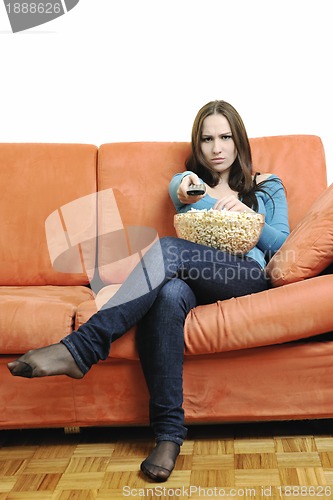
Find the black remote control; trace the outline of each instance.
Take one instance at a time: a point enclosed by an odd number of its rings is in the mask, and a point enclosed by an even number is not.
[[[194,185],[196,184],[190,184],[187,191],[187,194],[191,196],[196,196],[204,194],[206,190],[205,184],[201,183],[203,184]]]

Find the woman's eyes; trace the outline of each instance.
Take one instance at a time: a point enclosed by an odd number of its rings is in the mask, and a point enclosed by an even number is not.
[[[202,139],[202,143],[203,142],[207,143],[212,142],[213,138],[211,137],[203,137]],[[226,140],[232,139],[232,136],[230,135],[223,135],[219,137],[224,141],[228,141]]]

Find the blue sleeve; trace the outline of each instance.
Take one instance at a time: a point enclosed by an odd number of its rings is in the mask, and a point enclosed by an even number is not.
[[[185,176],[189,175],[193,172],[189,171],[184,171],[186,172],[179,173],[174,175],[170,182],[169,187],[169,194],[172,200],[177,212],[180,210],[183,205],[179,200],[177,195],[177,191],[179,187],[180,184]]]
[[[290,230],[288,220],[288,210],[286,197],[284,188],[280,179],[273,174],[265,183],[263,186],[264,191],[258,192],[257,194],[259,205],[259,212],[265,214],[265,224],[260,238],[257,247],[265,253],[269,253],[272,255],[280,248],[290,233]]]

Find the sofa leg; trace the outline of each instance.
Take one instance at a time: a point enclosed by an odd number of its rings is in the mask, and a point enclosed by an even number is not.
[[[64,433],[67,434],[79,434],[80,432],[80,427],[74,426],[70,427],[64,427]]]

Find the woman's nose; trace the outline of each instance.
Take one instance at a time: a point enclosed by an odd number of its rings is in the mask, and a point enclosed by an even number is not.
[[[213,153],[216,154],[222,153],[221,152],[222,150],[222,146],[220,141],[219,140],[215,140],[217,141],[214,141],[213,148]]]

